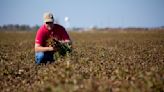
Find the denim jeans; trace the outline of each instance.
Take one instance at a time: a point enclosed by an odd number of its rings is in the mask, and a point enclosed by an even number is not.
[[[36,52],[35,55],[35,63],[38,64],[50,62],[54,61],[53,54],[54,53],[48,52]]]

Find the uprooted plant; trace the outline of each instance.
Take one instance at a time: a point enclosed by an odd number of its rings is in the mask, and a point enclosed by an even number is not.
[[[60,58],[61,57],[67,56],[71,51],[72,53],[72,43],[71,42],[67,42],[62,40],[58,40],[57,38],[50,37],[47,41],[46,47],[47,46],[51,46],[55,48],[56,50],[54,53],[54,57],[56,60]]]

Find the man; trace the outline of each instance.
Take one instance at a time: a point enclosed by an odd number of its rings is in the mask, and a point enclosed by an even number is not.
[[[54,53],[53,52],[57,51],[57,48],[53,46],[47,46],[46,43],[47,45],[47,40],[51,38],[54,38],[65,43],[70,43],[71,41],[68,34],[67,33],[65,29],[65,28],[58,24],[54,24],[54,18],[52,13],[48,12],[46,12],[43,17],[44,21],[44,23],[38,30],[36,34],[35,43],[35,63],[38,64],[43,63],[47,63],[49,61],[54,61],[53,56]]]

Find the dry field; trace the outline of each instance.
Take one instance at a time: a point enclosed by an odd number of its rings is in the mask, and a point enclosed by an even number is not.
[[[73,41],[74,49],[72,53],[68,56],[58,60],[54,63],[45,65],[35,65],[34,60],[34,44],[35,32],[0,32],[0,88],[1,92],[164,92],[164,31],[143,31],[114,31],[106,32],[108,31],[98,32],[71,32],[70,35]]]

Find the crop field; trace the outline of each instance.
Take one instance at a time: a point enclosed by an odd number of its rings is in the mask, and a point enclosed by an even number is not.
[[[70,36],[73,41],[73,50],[67,57],[60,58],[53,63],[49,64],[35,65],[34,54],[34,46],[35,32],[11,31],[0,32],[0,91],[3,92],[164,92],[164,31],[153,30],[149,31],[139,30],[141,31],[131,30],[127,31],[123,30],[121,31],[100,31],[78,32],[69,32]]]

